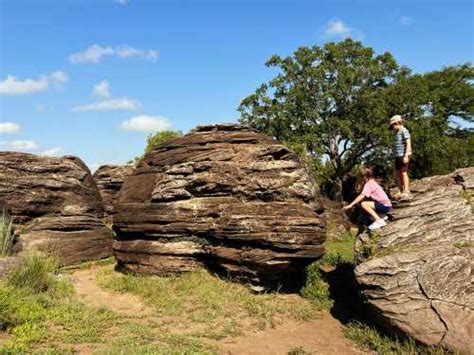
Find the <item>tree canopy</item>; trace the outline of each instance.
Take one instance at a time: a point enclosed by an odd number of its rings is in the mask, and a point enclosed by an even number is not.
[[[272,56],[265,65],[279,69],[277,74],[273,79],[257,88],[254,93],[243,99],[238,109],[241,115],[241,121],[270,135],[310,157],[318,173],[321,184],[333,188],[328,193],[334,197],[339,195],[344,177],[362,162],[386,163],[391,153],[392,137],[388,127],[388,119],[395,114],[403,114],[407,119],[409,129],[413,130],[415,161],[437,165],[436,153],[448,138],[460,143],[460,136],[470,134],[468,130],[452,126],[453,119],[472,122],[474,108],[473,67],[467,64],[424,74],[413,75],[407,67],[400,66],[391,53],[376,54],[373,49],[351,39],[347,39],[337,43],[331,42],[322,46],[300,47],[289,57]],[[427,174],[437,170],[420,165],[417,177],[422,169],[428,169]],[[465,157],[465,149],[458,146],[457,153]]]
[[[182,136],[182,131],[172,130],[168,130],[164,131],[159,131],[154,133],[147,136],[146,144],[144,152],[141,156],[136,157],[132,160],[130,162],[135,164],[139,162],[145,155],[163,143],[169,140]]]

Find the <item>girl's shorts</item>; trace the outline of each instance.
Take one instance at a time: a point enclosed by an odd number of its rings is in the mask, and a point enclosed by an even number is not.
[[[376,201],[374,201],[374,206],[376,211],[381,213],[383,214],[387,214],[391,209],[391,207],[387,206],[384,205]]]

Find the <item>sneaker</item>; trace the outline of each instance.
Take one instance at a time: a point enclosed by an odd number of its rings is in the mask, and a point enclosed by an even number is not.
[[[368,226],[369,230],[373,230],[381,228],[387,225],[387,224],[384,219],[380,219],[374,222],[370,225]]]
[[[410,191],[401,193],[400,197],[399,198],[400,201],[408,201],[414,198],[413,197],[413,196]]]

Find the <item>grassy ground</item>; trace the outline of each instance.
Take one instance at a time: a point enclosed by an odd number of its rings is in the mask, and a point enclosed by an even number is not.
[[[104,270],[98,276],[98,284],[109,290],[117,292],[129,292],[139,296],[149,305],[153,307],[157,316],[166,319],[173,319],[174,323],[187,324],[187,334],[198,337],[217,340],[229,336],[241,335],[243,330],[262,330],[277,325],[284,319],[293,319],[299,321],[305,321],[316,317],[321,305],[314,302],[306,301],[298,297],[273,293],[255,295],[244,286],[221,279],[204,270],[189,273],[175,277],[139,276],[118,274],[111,270]]]
[[[212,354],[217,352],[215,341],[224,337],[242,334],[243,330],[257,330],[272,327],[288,319],[303,321],[316,317],[321,305],[305,300],[300,297],[275,293],[256,295],[243,286],[225,281],[203,270],[172,278],[146,277],[119,274],[107,267],[98,274],[98,282],[103,288],[116,292],[132,293],[138,295],[155,311],[152,319],[124,315],[105,309],[90,307],[81,302],[73,293],[73,288],[68,274],[61,274],[54,260],[40,255],[32,255],[26,258],[22,266],[11,273],[8,279],[0,282],[0,353],[23,353],[27,352],[50,353],[72,353],[84,349],[100,354],[146,353],[155,354]]]

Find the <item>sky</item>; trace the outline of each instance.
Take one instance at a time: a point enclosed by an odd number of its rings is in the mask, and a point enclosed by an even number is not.
[[[339,41],[347,37],[359,40],[379,53],[390,51],[400,63],[419,73],[440,69],[444,66],[474,61],[474,1],[450,0],[346,0],[320,1],[284,0],[166,0],[0,0],[0,151],[10,150],[57,156],[77,155],[93,170],[103,164],[121,164],[143,153],[147,135],[160,130],[180,130],[185,133],[197,125],[238,121],[237,108],[241,100],[277,73],[263,64],[274,54],[289,56],[300,46],[324,45],[327,41]]]

